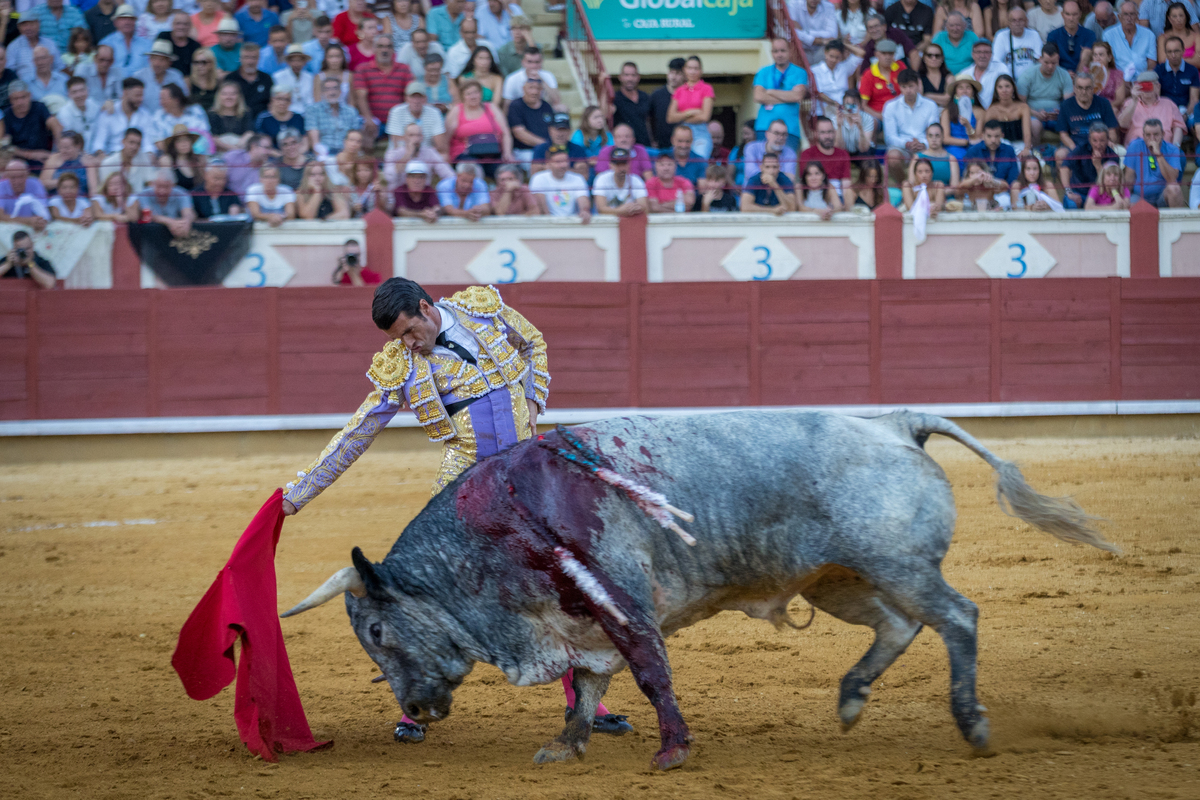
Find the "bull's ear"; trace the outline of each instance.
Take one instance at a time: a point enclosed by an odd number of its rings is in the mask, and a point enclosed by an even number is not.
[[[366,589],[367,595],[377,600],[388,600],[393,598],[384,587],[383,582],[374,565],[367,558],[359,547],[354,547],[352,551],[352,562],[362,579]]]

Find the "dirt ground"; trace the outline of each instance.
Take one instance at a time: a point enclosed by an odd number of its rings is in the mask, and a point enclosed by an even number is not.
[[[291,660],[314,734],[336,742],[329,751],[287,756],[274,765],[249,757],[234,727],[232,687],[206,703],[188,700],[169,662],[181,624],[219,570],[254,511],[307,459],[280,455],[233,459],[135,459],[0,467],[0,797],[173,798],[239,797],[602,798],[690,797],[983,798],[1200,798],[1200,613],[1200,439],[1095,439],[990,441],[997,454],[1020,461],[1034,487],[1052,494],[1074,494],[1087,509],[1110,520],[1106,534],[1126,551],[1120,558],[1068,546],[1003,515],[994,503],[991,474],[984,464],[955,443],[935,439],[929,447],[953,481],[961,519],[944,571],[950,582],[980,605],[979,692],[992,720],[994,757],[973,759],[949,715],[947,653],[929,629],[879,681],[857,728],[843,735],[834,712],[838,681],[869,645],[870,632],[818,613],[810,630],[777,632],[765,623],[728,612],[679,633],[668,642],[681,706],[698,740],[684,769],[661,775],[648,769],[658,741],[653,711],[626,671],[615,678],[606,701],[635,724],[637,733],[620,738],[595,736],[584,762],[535,767],[532,754],[562,727],[563,697],[559,685],[518,689],[491,666],[479,665],[456,695],[454,713],[420,745],[397,745],[390,735],[400,709],[355,639],[339,602],[284,622]],[[277,559],[281,607],[288,607],[348,562],[353,544],[379,560],[426,498],[437,455],[371,452],[334,487],[284,528]]]

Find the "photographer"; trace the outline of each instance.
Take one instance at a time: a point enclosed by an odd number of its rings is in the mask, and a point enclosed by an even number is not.
[[[32,239],[27,232],[21,231],[13,235],[13,248],[0,266],[0,278],[32,278],[41,288],[50,289],[54,288],[56,281],[55,272],[49,261],[34,252]]]
[[[338,260],[337,266],[332,277],[332,283],[336,285],[347,285],[359,287],[380,284],[383,278],[377,273],[362,264],[359,242],[353,238],[345,241],[343,254]]]

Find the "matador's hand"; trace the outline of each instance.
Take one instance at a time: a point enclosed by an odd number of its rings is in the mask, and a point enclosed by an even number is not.
[[[288,500],[284,499],[282,502],[283,511],[286,516],[291,516],[298,513],[298,509]]]
[[[526,402],[529,410],[529,418],[532,435],[537,436],[537,422],[538,408],[537,404],[534,400],[527,398]]]

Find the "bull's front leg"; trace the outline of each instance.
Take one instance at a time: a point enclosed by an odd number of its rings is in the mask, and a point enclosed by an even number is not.
[[[576,667],[573,672],[573,688],[576,696],[574,708],[568,717],[565,728],[561,734],[542,748],[535,756],[534,761],[540,764],[568,760],[577,756],[583,758],[591,734],[596,711],[610,681],[610,676],[602,675]]]

